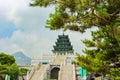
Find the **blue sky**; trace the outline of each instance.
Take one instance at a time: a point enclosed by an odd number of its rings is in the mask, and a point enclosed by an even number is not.
[[[40,54],[52,53],[51,50],[53,49],[53,45],[55,45],[55,42],[58,36],[59,35],[63,33],[62,30],[60,30],[50,31],[50,30],[45,28],[45,22],[48,18],[49,20],[49,14],[53,12],[54,12],[54,8],[55,7],[51,6],[47,8],[33,7],[29,7],[29,4],[30,0],[0,0],[0,37],[0,52],[4,52],[10,54],[12,54],[18,51],[22,51],[23,52],[27,55],[31,57],[38,57],[42,55]],[[90,39],[90,33],[89,29],[86,33],[82,34],[78,32],[69,31],[69,30],[64,33],[68,35],[69,35],[70,40],[74,48],[75,52],[82,53],[82,49],[84,48],[84,44],[80,41],[86,38]]]
[[[0,22],[0,38],[2,38],[11,37],[14,31],[15,31],[15,27],[13,26],[15,26],[13,22],[12,24],[12,22],[5,19],[2,19]]]

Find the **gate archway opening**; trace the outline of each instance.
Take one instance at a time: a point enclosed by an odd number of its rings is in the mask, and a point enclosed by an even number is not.
[[[51,72],[50,78],[53,79],[54,79],[58,80],[59,72],[60,68],[56,67],[52,69]]]

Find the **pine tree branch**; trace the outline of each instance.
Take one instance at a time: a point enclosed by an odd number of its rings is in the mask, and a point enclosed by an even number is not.
[[[94,13],[94,8],[95,7],[91,8],[92,14],[99,19],[104,21],[104,22],[108,24],[109,22],[109,21],[98,15]]]
[[[98,24],[93,24],[96,26],[100,28],[102,28],[104,27]]]
[[[120,8],[119,7],[116,11],[111,14],[110,13],[110,17],[113,17],[120,12]]]

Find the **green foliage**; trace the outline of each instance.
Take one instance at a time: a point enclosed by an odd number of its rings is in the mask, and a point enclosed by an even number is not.
[[[28,69],[22,68],[20,70],[20,75],[26,75],[28,71]]]
[[[106,62],[101,60],[100,61],[100,56],[99,55],[95,56],[94,55],[94,59],[93,56],[88,56],[90,55],[86,56],[81,56],[78,54],[77,53],[76,58],[74,62],[74,64],[79,65],[84,68],[86,68],[88,72],[92,73],[95,72],[93,73],[98,73],[102,75],[106,73],[108,70],[109,72],[109,68],[107,64],[106,66]]]
[[[119,66],[120,68],[119,64],[118,67],[116,63],[120,64],[119,59],[120,61],[120,42],[118,37],[116,39],[117,34],[116,33],[112,34],[109,32],[107,32],[108,30],[111,31],[114,29],[114,30],[119,31],[118,29],[120,28],[114,27],[113,28],[112,30],[110,27],[105,27],[103,28],[92,32],[92,40],[86,40],[88,39],[83,40],[83,42],[86,46],[88,48],[86,48],[82,51],[87,55],[85,56],[80,56],[79,54],[77,55],[76,56],[74,63],[82,67],[87,69],[87,71],[91,73],[95,72],[93,73],[98,73],[102,75],[109,74],[112,78],[116,80],[116,78],[119,78]],[[116,69],[111,68],[110,64],[116,64],[112,66],[112,67],[114,66],[115,68]],[[118,74],[115,73],[117,72]],[[114,28],[118,28],[116,29]]]
[[[13,63],[12,65],[8,67],[8,73],[11,77],[12,80],[17,80],[19,75],[19,69],[17,65],[15,64],[17,63]]]
[[[7,72],[7,65],[4,65],[0,64],[0,74],[6,74]]]
[[[44,80],[55,80],[53,79],[45,78]]]
[[[16,62],[15,61],[15,60],[13,56],[2,53],[0,53],[0,64],[4,65],[5,64],[10,65]]]
[[[51,24],[51,26],[48,25],[48,26],[45,27],[52,29],[50,30],[53,30],[57,29],[62,28],[60,27],[64,25],[64,19],[65,19],[69,16],[64,12],[60,12],[59,8],[56,8],[56,13],[55,14],[51,14],[50,17],[51,20],[49,20],[48,19],[47,24]]]
[[[82,41],[84,42],[82,43],[87,43],[85,44],[86,46],[87,47],[94,47],[95,45],[96,44],[92,41],[86,39]]]
[[[120,70],[119,72],[120,68],[116,69],[117,68],[111,68],[110,71],[111,74],[109,75],[113,78],[111,79],[118,80],[120,79]]]
[[[87,40],[87,39],[82,42],[88,47],[83,50],[83,52],[87,55],[85,56],[76,55],[76,61],[75,59],[74,63],[82,67],[87,69],[90,72],[95,72],[104,75],[108,73],[112,75],[113,77],[116,71],[110,70],[110,63],[112,63],[116,64],[120,59],[120,0],[34,0],[34,2],[30,5],[35,6],[44,6],[46,7],[50,5],[55,5],[56,11],[55,9],[55,13],[51,14],[49,20],[47,20],[47,28],[49,28],[52,30],[61,29],[66,30],[68,29],[76,31],[83,32],[88,28],[94,27],[92,26],[98,27],[98,30],[96,31],[91,32],[92,34],[92,40]],[[116,77],[119,76],[118,74]],[[111,74],[112,73],[114,74]]]
[[[18,79],[19,71],[18,66],[16,65],[14,57],[10,55],[4,53],[0,53],[0,74],[3,80],[5,78],[6,74],[10,75],[12,80],[17,80]]]
[[[68,29],[76,31],[84,32],[86,28],[91,28],[92,26],[96,26],[100,28],[109,25],[116,23],[116,20],[119,19],[117,22],[120,23],[118,22],[120,19],[118,17],[120,16],[118,15],[120,11],[120,0],[114,0],[116,1],[110,0],[93,0],[95,1],[91,0],[56,0],[58,1],[54,0],[33,0],[33,2],[29,4],[32,6],[41,6],[46,7],[51,5],[55,5],[56,11],[55,9],[55,14],[54,12],[48,21],[47,19],[47,28],[49,28],[53,30],[58,29],[59,29],[63,28],[64,30]],[[75,24],[76,25],[71,25],[71,24]],[[63,17],[66,16],[68,17]]]

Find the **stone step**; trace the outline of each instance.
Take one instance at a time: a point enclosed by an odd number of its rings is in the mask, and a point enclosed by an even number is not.
[[[73,80],[73,66],[71,65],[66,65],[62,66],[60,73],[60,77],[59,75],[60,79],[61,80]]]
[[[33,75],[30,80],[40,80],[41,75],[43,75],[43,74],[46,70],[46,66],[48,65],[39,65],[41,66],[37,69],[36,70],[34,74]]]

